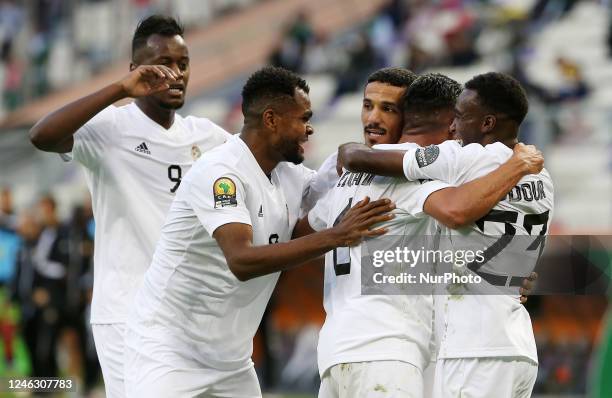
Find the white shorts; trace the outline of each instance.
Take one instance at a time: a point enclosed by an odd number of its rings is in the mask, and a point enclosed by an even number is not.
[[[221,370],[203,367],[182,357],[173,349],[148,338],[136,334],[128,329],[126,333],[125,374],[126,396],[135,398],[200,397],[233,398],[261,398],[262,396],[256,373],[252,362],[243,368],[235,370]]]
[[[409,363],[398,361],[372,361],[370,362],[362,362],[339,364],[332,367],[323,374],[318,398],[326,398],[423,398],[423,381],[421,369]]]
[[[103,375],[106,397],[111,398],[120,398],[125,397],[124,372],[124,354],[125,348],[124,343],[125,323],[115,323],[113,324],[92,324],[92,330],[97,354]]]
[[[538,369],[537,365],[526,359],[513,357],[503,358],[492,358],[446,359],[438,359],[435,372],[434,391],[434,398],[488,398],[492,397],[501,398],[529,398],[535,383]]]
[[[424,396],[424,398],[433,398],[433,390],[435,375],[436,361],[431,361],[426,367],[423,372]]]

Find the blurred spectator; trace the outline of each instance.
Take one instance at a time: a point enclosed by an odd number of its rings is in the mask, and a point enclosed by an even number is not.
[[[374,52],[370,38],[366,32],[361,31],[355,35],[348,48],[348,65],[336,73],[336,86],[332,101],[336,100],[341,96],[347,93],[356,91],[362,87],[368,76],[376,67],[376,62],[372,55]]]
[[[17,219],[14,211],[12,193],[11,189],[8,187],[2,187],[0,190],[0,227],[6,229],[15,230],[17,225]]]
[[[84,207],[78,206],[73,209],[72,217],[68,227],[69,256],[67,265],[66,286],[66,303],[63,313],[63,327],[68,328],[64,333],[71,359],[73,372],[80,374],[82,370],[86,392],[92,390],[99,378],[100,370],[91,332],[89,328],[89,322],[88,307],[91,300],[91,295],[93,279],[93,233],[90,234],[91,223],[93,219],[89,198]]]
[[[530,18],[533,21],[537,23],[544,23],[565,16],[575,6],[578,0],[537,0],[536,4],[533,6]]]
[[[41,322],[43,308],[49,300],[45,290],[36,290],[37,280],[34,260],[37,242],[40,231],[40,227],[32,213],[27,212],[21,215],[19,219],[18,231],[23,241],[19,254],[16,273],[11,286],[12,298],[19,308],[21,315],[20,328],[33,362],[33,374],[44,376],[41,372],[46,367],[43,363],[49,355],[48,348],[38,344],[39,340],[39,332],[38,327]]]
[[[7,376],[28,376],[31,370],[27,348],[19,332],[19,311],[10,301],[6,289],[0,287],[0,375]]]
[[[12,278],[15,272],[18,254],[21,243],[21,240],[15,231],[16,225],[15,216],[13,212],[12,197],[10,189],[6,187],[0,190],[0,286],[7,284]]]
[[[330,46],[330,42],[328,34],[324,32],[318,32],[312,41],[307,47],[302,68],[302,73],[309,74],[317,74],[328,73],[334,70],[342,60],[341,61],[342,56],[338,52],[338,51]]]
[[[5,77],[3,86],[4,104],[7,110],[15,110],[22,102],[22,85],[24,65],[14,56],[12,52],[9,52],[5,59],[6,64],[5,71]]]
[[[389,0],[382,6],[380,14],[385,15],[389,18],[393,26],[395,34],[400,34],[403,27],[407,20],[409,19],[410,15],[409,1],[405,0]]]
[[[315,34],[307,13],[304,11],[300,11],[292,22],[287,27],[282,34],[280,40],[278,41],[269,57],[269,64],[281,67],[300,73],[303,71],[304,67],[306,53],[308,45],[313,39]]]
[[[0,0],[0,57],[3,62],[6,62],[9,55],[13,50],[13,44],[16,37],[22,29],[24,22],[24,13],[23,6],[14,0]]]
[[[68,4],[63,0],[36,0],[34,8],[34,26],[37,26],[46,37],[47,40],[50,40],[56,29],[61,26],[64,14],[64,7]]]
[[[579,141],[592,130],[584,116],[582,101],[590,94],[590,89],[582,74],[580,66],[575,62],[565,57],[561,56],[556,59],[556,66],[559,73],[560,80],[557,88],[550,88],[544,87],[529,79],[527,88],[546,105],[552,135],[554,140]]]
[[[68,246],[66,229],[60,225],[57,215],[55,201],[51,196],[45,196],[39,200],[38,207],[42,224],[40,228],[30,215],[25,215],[20,226],[20,233],[25,242],[22,248],[16,279],[16,295],[21,305],[23,320],[23,330],[32,360],[34,377],[54,377],[58,375],[58,367],[56,354],[63,309],[65,305],[65,283]]]
[[[305,11],[299,11],[295,19],[292,23],[287,30],[287,36],[290,40],[294,40],[301,48],[305,48],[305,47],[310,41],[314,35],[314,30],[311,23],[309,19],[308,13]]]
[[[392,64],[393,51],[396,40],[397,33],[393,18],[387,11],[387,5],[383,5],[382,10],[376,15],[371,24],[370,31],[372,46],[375,51],[373,55],[376,57],[376,63],[377,67],[383,67]]]
[[[457,19],[454,26],[445,32],[444,36],[448,54],[448,63],[453,66],[460,66],[469,65],[477,61],[478,56],[474,47],[475,37],[473,16],[466,12],[461,12],[456,15]]]
[[[589,93],[589,88],[583,76],[579,65],[570,59],[561,56],[557,58],[556,64],[562,77],[562,85],[558,92],[550,95],[550,101],[560,102],[570,100],[579,100],[585,98]]]
[[[297,71],[301,67],[299,58],[298,49],[294,42],[290,41],[284,36],[282,36],[273,47],[272,51],[268,59],[268,64],[278,67],[282,67],[293,71]]]
[[[45,31],[44,31],[39,27],[29,41],[28,50],[31,63],[30,64],[29,77],[31,94],[35,97],[41,96],[47,93],[49,88],[48,79],[48,63],[51,47],[50,38]]]

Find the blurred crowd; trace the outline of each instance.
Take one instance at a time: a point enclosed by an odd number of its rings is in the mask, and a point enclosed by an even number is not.
[[[197,20],[199,27],[214,15],[227,12],[258,0],[218,0],[208,3],[198,2],[199,10],[190,8],[187,2],[176,2],[172,0],[131,0],[127,1],[105,0],[34,0],[26,2],[19,0],[0,0],[0,115],[9,112],[30,101],[43,96],[54,90],[88,78],[119,59],[128,55],[130,49],[128,40],[136,23],[145,17],[154,13],[165,13],[179,16],[189,31]]]
[[[358,91],[369,74],[379,68],[387,66],[403,66],[417,73],[433,69],[452,67],[467,67],[484,62],[498,71],[509,73],[519,79],[527,90],[531,101],[541,103],[551,115],[548,121],[551,132],[548,141],[553,142],[565,133],[571,134],[581,119],[579,111],[572,112],[571,118],[579,120],[570,127],[564,128],[565,105],[579,102],[587,97],[591,91],[582,73],[579,62],[560,52],[553,68],[558,69],[559,80],[554,89],[538,84],[526,71],[528,62],[533,58],[534,47],[531,38],[549,24],[560,20],[571,12],[577,0],[537,0],[529,7],[509,1],[486,2],[463,0],[388,0],[383,2],[378,12],[365,23],[339,35],[333,36],[322,30],[317,30],[307,11],[300,11],[282,30],[268,60],[270,64],[284,67],[303,74],[332,74],[336,82],[332,103],[346,93]]]
[[[99,367],[89,326],[89,309],[93,284],[93,235],[94,223],[89,200],[74,208],[70,220],[62,221],[58,217],[56,200],[50,195],[42,195],[32,208],[15,215],[10,188],[3,188],[0,194],[0,326],[2,341],[0,345],[0,374],[18,376],[55,377],[69,375],[77,378],[87,391],[97,384],[99,377]]]

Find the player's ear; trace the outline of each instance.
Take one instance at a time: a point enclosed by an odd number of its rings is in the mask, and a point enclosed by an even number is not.
[[[129,68],[130,72],[134,70],[138,65],[137,66],[134,62],[130,62]]]
[[[272,108],[266,108],[262,114],[262,124],[267,128],[273,130],[275,130],[278,122],[278,118],[275,112]]]
[[[481,128],[482,128],[482,132],[486,134],[492,132],[496,124],[496,117],[493,115],[486,115],[483,120]]]

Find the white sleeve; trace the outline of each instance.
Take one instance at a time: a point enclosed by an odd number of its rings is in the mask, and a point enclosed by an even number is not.
[[[310,225],[313,230],[318,231],[322,230],[327,228],[327,219],[328,221],[332,201],[333,191],[329,190],[324,196],[324,197],[317,201],[315,206],[309,211],[308,216],[308,220]]]
[[[317,177],[317,172],[302,165],[299,165],[302,173],[301,175],[302,179],[302,190],[301,213],[302,218],[314,205],[322,196],[321,192],[315,189],[314,182]]]
[[[475,165],[478,165],[487,155],[483,146],[478,144],[472,144],[462,147],[455,141],[447,141],[439,145],[431,145],[427,147],[421,147],[409,150],[405,154],[403,160],[403,165],[404,173],[407,179],[412,181],[422,179],[429,179],[442,181],[454,185],[467,181],[474,178],[469,178],[473,172]]]
[[[66,161],[75,160],[87,167],[91,169],[96,168],[101,159],[103,159],[103,155],[113,142],[117,142],[121,139],[118,135],[122,133],[116,129],[115,117],[116,113],[116,107],[111,105],[100,112],[81,127],[73,136],[73,147],[71,152],[60,155]]]
[[[252,225],[251,217],[245,202],[245,191],[244,180],[238,173],[223,165],[215,165],[211,167],[199,168],[189,181],[189,186],[184,199],[190,204],[205,229],[211,236],[218,227],[230,223],[239,223]]]
[[[216,137],[222,142],[220,143],[225,143],[232,135],[224,129],[213,122],[207,119],[210,124],[210,130],[214,135]]]
[[[319,199],[325,196],[328,191],[336,184],[339,178],[336,171],[337,156],[337,152],[336,152],[327,158],[316,172],[311,177],[306,195],[304,197],[302,204],[302,208],[303,214],[305,214],[312,209]]]
[[[396,207],[407,212],[412,215],[418,216],[419,215],[425,215],[423,208],[426,201],[429,196],[436,191],[450,187],[452,185],[439,181],[429,181],[421,185],[418,190],[411,195],[408,200],[397,200]]]

